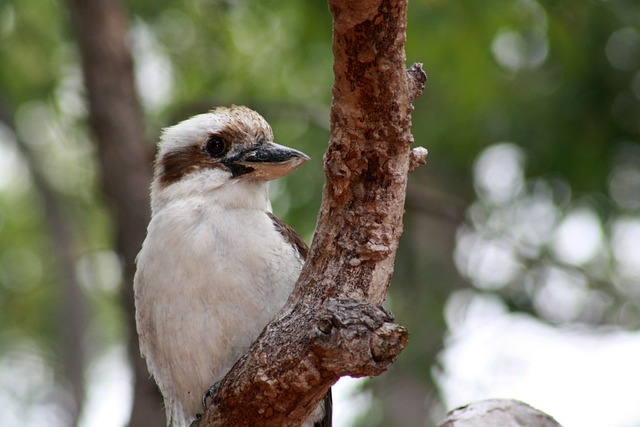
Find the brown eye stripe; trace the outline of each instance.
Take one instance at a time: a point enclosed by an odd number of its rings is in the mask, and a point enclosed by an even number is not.
[[[225,167],[204,154],[202,148],[194,145],[178,149],[167,153],[157,160],[156,170],[158,170],[158,177],[160,184],[164,187],[168,186],[178,181],[183,177],[188,174],[200,171],[205,169],[217,167]]]

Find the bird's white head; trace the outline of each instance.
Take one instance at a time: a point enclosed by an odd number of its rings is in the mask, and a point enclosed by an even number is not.
[[[193,196],[216,197],[218,202],[236,205],[244,203],[250,204],[261,198],[267,198],[267,182],[288,174],[310,158],[303,153],[274,143],[272,129],[262,116],[245,106],[218,107],[208,113],[195,116],[176,125],[165,129],[160,140],[155,165],[155,173],[151,196],[152,214],[168,203]],[[242,197],[243,192],[256,193]]]

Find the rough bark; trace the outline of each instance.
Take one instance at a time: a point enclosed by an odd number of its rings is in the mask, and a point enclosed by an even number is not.
[[[116,237],[116,247],[124,262],[124,281],[122,299],[127,319],[129,352],[135,376],[134,399],[131,426],[157,426],[165,424],[161,397],[149,375],[143,360],[140,356],[135,330],[132,283],[135,270],[134,260],[143,240],[149,217],[149,183],[151,179],[151,164],[145,143],[143,114],[135,91],[132,60],[127,41],[127,18],[121,2],[116,0],[69,0],[70,7],[80,52],[89,107],[90,124],[96,140],[102,183],[111,214]]]
[[[381,308],[393,271],[396,250],[401,232],[408,172],[424,161],[426,149],[410,150],[411,101],[420,95],[426,78],[419,65],[405,70],[406,0],[329,0],[329,6],[334,19],[333,46],[335,61],[330,145],[324,159],[326,181],[317,227],[306,264],[287,304],[219,385],[199,426],[299,426],[339,376],[373,376],[382,373],[406,345],[409,336],[404,328],[394,323],[391,314]]]

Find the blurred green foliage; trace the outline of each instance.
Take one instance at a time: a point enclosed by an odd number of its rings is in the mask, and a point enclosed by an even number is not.
[[[480,209],[486,219],[535,196],[542,183],[548,187],[556,218],[548,236],[526,255],[519,242],[509,247],[519,267],[498,286],[482,290],[499,294],[512,308],[545,317],[535,304],[535,291],[521,285],[527,273],[542,265],[560,266],[583,276],[588,286],[606,294],[609,302],[601,315],[565,320],[637,328],[640,323],[640,293],[628,289],[640,284],[636,269],[625,276],[615,268],[627,261],[616,258],[614,230],[617,219],[640,220],[640,3],[633,0],[509,0],[471,1],[415,0],[410,3],[407,42],[407,63],[423,62],[429,78],[424,96],[416,102],[413,117],[415,142],[430,149],[428,165],[413,173],[405,229],[389,303],[400,323],[409,326],[412,343],[389,373],[366,387],[373,387],[374,409],[362,417],[361,426],[420,426],[443,414],[431,374],[446,331],[443,308],[453,290],[478,284],[473,269],[454,264],[453,255],[461,229],[498,240],[510,235],[523,217],[513,214],[492,229],[477,216]],[[0,367],[16,348],[36,349],[55,379],[46,390],[41,383],[33,406],[53,401],[53,384],[63,385],[61,337],[68,323],[60,301],[65,295],[41,190],[33,180],[33,169],[40,170],[63,207],[71,226],[78,274],[88,306],[89,320],[83,340],[89,359],[122,343],[118,295],[119,270],[95,168],[94,151],[87,129],[81,75],[66,3],[56,0],[0,1],[0,215]],[[320,163],[328,141],[332,78],[331,18],[324,1],[277,0],[257,2],[237,0],[130,0],[131,40],[150,137],[154,140],[162,127],[219,104],[245,104],[259,110],[272,124],[277,140],[307,152],[314,159],[301,170],[273,186],[274,210],[311,241],[324,177]],[[476,159],[487,147],[506,141],[523,157],[524,187],[507,200],[497,204],[479,195]],[[553,248],[553,233],[575,206],[585,206],[595,214],[603,235],[597,250],[605,255],[571,266]],[[24,396],[10,386],[0,400],[5,403]],[[548,322],[567,318],[550,315]],[[640,241],[628,250],[640,251]]]

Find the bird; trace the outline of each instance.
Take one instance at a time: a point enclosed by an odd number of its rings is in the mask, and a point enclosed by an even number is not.
[[[134,279],[135,315],[141,353],[163,396],[168,427],[190,426],[202,408],[202,394],[222,379],[286,302],[298,278],[308,252],[305,242],[292,228],[273,214],[268,191],[269,182],[288,174],[310,159],[300,151],[275,143],[272,128],[260,114],[245,106],[218,107],[164,129],[159,140],[151,189],[151,216],[146,236],[136,260],[136,273]],[[331,391],[302,426],[331,426]]]

